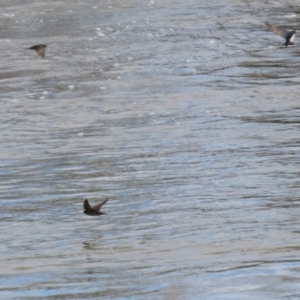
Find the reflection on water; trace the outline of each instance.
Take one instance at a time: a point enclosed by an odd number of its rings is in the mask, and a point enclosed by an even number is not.
[[[129,1],[125,4],[119,1],[78,1],[34,2],[10,1],[1,1],[0,89],[1,97],[1,218],[0,225],[1,245],[0,298],[102,299],[249,299],[300,298],[298,290],[300,237],[298,228],[299,172],[299,87],[298,47],[280,48],[283,40],[266,29],[264,22],[295,24],[299,6],[296,2],[272,3],[257,1],[212,1],[208,4],[202,1]],[[95,203],[106,197],[111,199],[105,206],[106,215],[96,218],[83,215],[83,201],[86,197]],[[46,59],[24,49],[41,42],[48,45]]]

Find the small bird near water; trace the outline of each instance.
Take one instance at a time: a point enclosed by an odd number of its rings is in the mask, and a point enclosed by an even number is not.
[[[45,53],[47,46],[48,45],[42,44],[37,44],[39,45],[35,45],[29,48],[26,48],[26,50],[34,50],[38,53],[37,54],[44,58],[45,57]]]
[[[285,39],[286,41],[282,46],[288,47],[286,46],[290,45],[294,45],[294,43],[293,42],[296,34],[296,30],[295,29],[291,30],[287,30],[287,29],[281,26],[277,26],[267,23],[266,24],[267,26],[270,31],[272,31]]]
[[[91,207],[87,199],[85,199],[84,202],[84,213],[88,215],[93,216],[106,214],[100,211],[101,207],[110,199],[107,199],[94,206]]]

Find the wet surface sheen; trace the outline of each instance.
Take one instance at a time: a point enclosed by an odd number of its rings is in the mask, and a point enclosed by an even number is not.
[[[284,40],[267,30],[264,23],[297,25],[300,8],[297,1],[195,1],[50,1],[2,0],[0,4],[0,91],[1,99],[0,204],[0,299],[299,299],[300,240],[299,201],[300,189],[299,168],[300,114],[299,93],[299,47],[280,48]],[[101,210],[108,215],[91,218],[83,214],[83,199],[88,198],[94,205],[106,197],[111,198]],[[24,49],[40,42],[48,45],[46,59],[39,58],[35,52]]]

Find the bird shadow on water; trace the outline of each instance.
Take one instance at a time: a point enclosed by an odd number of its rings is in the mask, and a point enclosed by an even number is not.
[[[83,249],[88,250],[92,250],[99,249],[100,245],[99,242],[93,241],[84,241],[86,242],[82,242],[83,248]],[[100,237],[102,236],[98,237],[98,238],[102,238]]]

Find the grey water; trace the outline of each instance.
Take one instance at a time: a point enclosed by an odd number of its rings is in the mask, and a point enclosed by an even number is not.
[[[188,0],[66,1],[0,0],[0,133],[0,299],[226,299],[300,299],[299,281],[300,277],[300,53],[296,35],[295,47],[281,48],[284,40],[266,29],[265,23],[295,26],[299,25],[300,7],[297,1]],[[83,202],[87,197],[92,205],[107,197],[111,198],[101,210],[107,214],[99,217],[90,217],[83,214]],[[40,43],[48,44],[45,60],[27,48]]]

